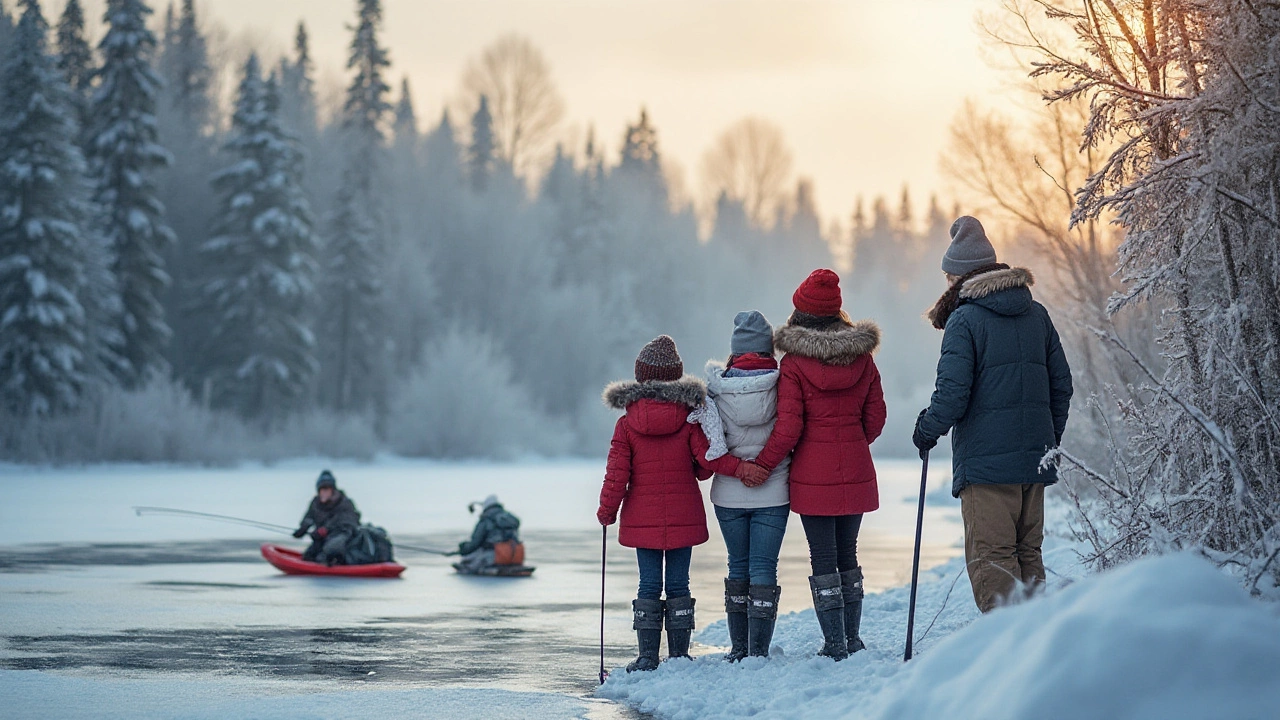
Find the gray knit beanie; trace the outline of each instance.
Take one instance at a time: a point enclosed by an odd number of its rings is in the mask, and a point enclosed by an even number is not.
[[[962,216],[955,221],[950,229],[951,243],[942,260],[941,267],[943,271],[952,275],[961,276],[981,267],[998,262],[994,248],[987,237],[981,224],[976,218],[969,216]]]
[[[731,352],[735,355],[750,353],[758,353],[766,355],[773,355],[773,328],[765,317],[757,310],[738,312],[734,319],[734,328],[731,340]]]

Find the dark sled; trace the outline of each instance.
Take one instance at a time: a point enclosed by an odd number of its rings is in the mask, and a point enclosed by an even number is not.
[[[453,567],[459,574],[468,575],[498,577],[528,577],[535,571],[537,567],[521,565],[497,565],[485,567],[477,570],[468,568],[459,563],[454,563]]]

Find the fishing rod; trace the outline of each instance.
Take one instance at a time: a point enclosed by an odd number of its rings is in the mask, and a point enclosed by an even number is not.
[[[290,527],[248,519],[216,514],[169,508],[146,506],[133,506],[132,508],[139,517],[146,515],[161,515],[194,517],[214,521],[241,525],[279,533],[292,535],[295,529]],[[460,554],[456,551],[446,551],[398,543],[393,543],[394,547],[444,556],[450,556]]]

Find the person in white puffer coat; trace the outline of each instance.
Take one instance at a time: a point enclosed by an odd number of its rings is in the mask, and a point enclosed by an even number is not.
[[[780,591],[777,582],[777,562],[789,515],[788,462],[782,461],[761,484],[728,476],[715,475],[710,495],[728,551],[729,576],[725,579],[725,603],[732,648],[726,657],[731,663],[747,656],[768,656]],[[724,439],[723,447],[713,440],[711,454],[721,450],[745,460],[753,459],[768,441],[777,417],[778,363],[773,354],[773,328],[760,312],[738,312],[731,344],[732,353],[727,364],[712,361],[707,364],[708,414],[716,415],[702,420],[709,434],[715,434],[715,425]]]

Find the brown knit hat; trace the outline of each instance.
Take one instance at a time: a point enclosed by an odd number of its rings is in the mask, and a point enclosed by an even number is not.
[[[683,364],[673,339],[666,335],[660,335],[649,343],[642,349],[635,362],[635,377],[638,382],[655,381],[677,381],[683,376]]]

